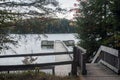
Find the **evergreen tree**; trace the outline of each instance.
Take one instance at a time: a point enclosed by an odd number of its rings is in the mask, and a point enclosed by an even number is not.
[[[93,52],[99,50],[97,49],[101,46],[99,45],[104,45],[116,48],[116,44],[118,48],[118,46],[120,38],[118,37],[120,37],[119,33],[120,35],[119,23],[118,19],[115,18],[115,16],[119,17],[118,15],[114,13],[114,9],[115,11],[117,8],[117,12],[119,12],[118,7],[120,5],[117,5],[114,3],[116,0],[87,0],[88,1],[81,1],[80,3],[80,7],[81,13],[80,11],[81,17],[80,15],[77,19],[78,28],[77,26],[78,37],[80,40],[80,46],[81,46],[87,49],[88,52],[87,53],[88,58],[90,58],[91,55],[92,57]],[[116,1],[119,3],[120,1]]]

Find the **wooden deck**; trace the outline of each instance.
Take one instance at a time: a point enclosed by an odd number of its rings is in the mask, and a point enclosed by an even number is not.
[[[55,74],[61,76],[67,76],[71,71],[71,64],[67,64],[69,65],[63,65],[55,66]],[[68,52],[68,51],[62,43],[62,41],[55,41],[54,47],[55,53],[58,52]],[[58,56],[60,55],[55,55],[55,60],[56,62],[67,61],[72,61],[69,55],[70,54],[65,54],[67,55],[62,55]]]
[[[80,80],[120,80],[120,75],[118,75],[114,72],[105,66],[99,63],[89,64],[91,63],[87,64],[86,65],[87,71],[87,75],[80,75]]]

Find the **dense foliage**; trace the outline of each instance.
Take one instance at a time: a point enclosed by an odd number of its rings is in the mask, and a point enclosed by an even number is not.
[[[80,14],[79,12],[80,16],[78,17],[77,18],[77,25],[78,23],[77,31],[79,35],[78,34],[78,38],[80,38],[80,46],[81,46],[87,49],[88,52],[87,52],[89,59],[90,57],[93,53],[94,51],[98,51],[97,50],[100,45],[104,45],[118,49],[120,49],[120,14],[119,16],[120,12],[120,1],[118,0],[85,0],[81,0],[80,3]]]
[[[66,19],[62,19],[48,18],[32,18],[30,19],[26,19],[21,21],[21,20],[16,22],[16,24],[14,24],[15,27],[13,31],[12,32],[12,33],[17,34],[35,34],[50,33],[74,33],[75,31],[75,25],[71,25],[71,23],[74,23]]]

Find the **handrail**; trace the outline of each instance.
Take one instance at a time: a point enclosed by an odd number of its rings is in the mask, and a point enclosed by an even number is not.
[[[82,53],[86,53],[86,49],[83,48],[79,46],[75,46],[80,49]]]
[[[0,55],[0,59],[1,58],[14,57],[20,57],[33,56],[45,56],[54,55],[58,55],[69,54],[73,54],[73,52],[54,52],[56,53],[52,52],[48,52],[50,53],[37,53],[27,54],[23,54],[11,55]]]
[[[118,50],[104,46],[100,46],[100,47],[92,62],[93,63],[99,62],[103,64],[115,72],[119,74],[120,72],[120,57],[119,50]]]
[[[118,50],[104,46],[101,46],[101,50],[106,52],[115,56],[118,56]]]
[[[7,71],[12,70],[22,70],[20,69],[25,70],[30,68],[31,70],[31,68],[40,67],[44,69],[44,68],[48,67],[49,68],[48,66],[51,66],[49,67],[57,65],[62,65],[71,64],[73,62],[71,61],[65,61],[61,62],[57,62],[47,63],[33,64],[21,65],[0,65],[0,71],[5,71],[9,70]]]
[[[69,52],[71,51],[69,49],[63,41],[60,42],[64,45],[64,46],[68,53]],[[73,59],[73,55],[72,57],[69,53],[69,57],[71,58],[72,61]]]
[[[52,73],[54,74],[55,73],[54,68],[54,66],[59,65],[63,65],[72,64],[73,61],[61,61],[59,62],[42,63],[32,64],[28,64],[14,65],[0,65],[0,71],[8,71],[9,74],[9,71],[22,70],[31,70],[37,68],[35,67],[40,67],[40,69],[52,69]],[[18,57],[33,56],[44,56],[57,55],[72,54],[74,53],[72,52],[51,52],[49,53],[42,53],[28,54],[24,54],[10,55],[1,55],[0,58],[7,58]]]
[[[86,53],[85,55],[86,51],[86,50],[81,47],[75,46],[74,47],[73,51],[74,49],[73,53],[74,51],[73,58],[72,71],[73,74],[76,75],[77,75],[78,68],[76,67],[79,67],[80,72],[84,75],[88,74],[87,73],[86,66],[86,62],[85,57],[86,59]]]

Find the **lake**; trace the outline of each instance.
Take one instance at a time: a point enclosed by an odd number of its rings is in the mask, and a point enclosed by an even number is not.
[[[1,55],[6,55],[21,54],[25,54],[32,53],[32,54],[36,53],[40,53],[53,52],[56,50],[52,49],[45,49],[41,48],[41,41],[44,40],[56,41],[57,40],[63,41],[64,39],[64,41],[67,40],[74,40],[76,45],[78,41],[75,36],[78,34],[72,33],[69,34],[31,34],[21,35],[11,34],[11,36],[15,36],[15,40],[18,40],[18,45],[16,46],[10,45],[8,45],[12,47],[12,50],[7,50],[2,52],[4,53],[0,54]],[[0,59],[0,65],[17,65],[24,64],[23,61],[24,61],[26,57],[21,57],[19,58],[10,58]],[[32,63],[36,63],[34,64],[38,63],[42,63],[55,62],[55,56],[46,56],[42,57],[37,57],[39,58],[35,57],[32,58],[36,58],[38,59]]]

